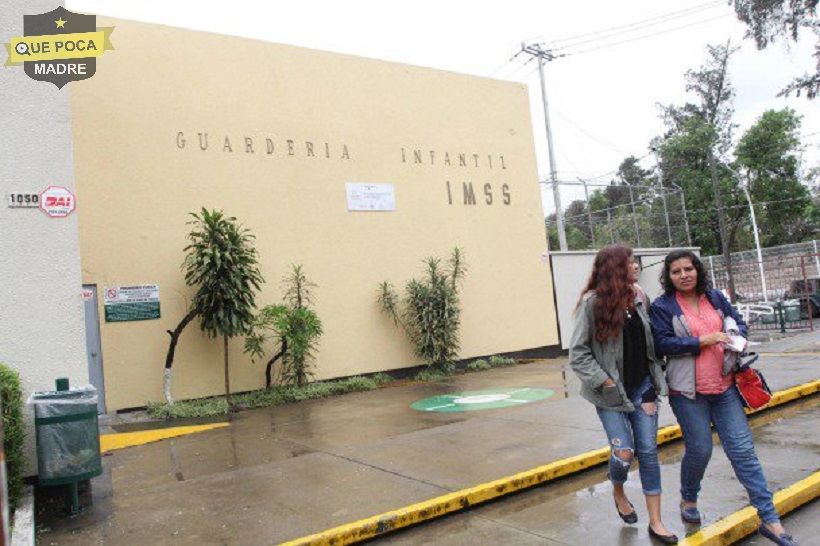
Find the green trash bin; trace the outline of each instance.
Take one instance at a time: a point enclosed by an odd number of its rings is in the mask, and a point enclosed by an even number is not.
[[[791,300],[784,302],[783,310],[784,312],[784,321],[791,322],[800,321],[801,319],[800,303],[799,300]]]
[[[98,422],[98,396],[95,388],[90,386],[68,389],[67,381],[62,382],[58,379],[58,389],[64,385],[65,390],[34,392],[27,402],[34,406],[38,467],[38,481],[41,486],[69,485],[72,493],[71,512],[75,514],[78,508],[76,496],[77,483],[100,475],[102,471]]]

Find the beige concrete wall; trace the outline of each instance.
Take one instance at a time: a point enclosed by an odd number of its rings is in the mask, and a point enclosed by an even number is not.
[[[185,286],[181,269],[189,211],[216,206],[237,217],[256,235],[266,283],[259,304],[281,300],[280,280],[292,263],[300,263],[316,284],[317,309],[326,327],[315,372],[318,379],[407,367],[418,363],[402,333],[378,310],[377,285],[387,279],[401,288],[408,279],[422,274],[424,256],[447,256],[455,245],[463,247],[470,270],[463,286],[462,358],[555,345],[558,341],[549,265],[542,254],[546,247],[526,87],[522,85],[318,51],[145,24],[98,18],[98,26],[115,25],[114,48],[99,61],[96,76],[71,87],[78,197],[84,205],[79,215],[83,282],[106,286],[160,284],[162,319],[101,325],[108,409],[139,406],[161,398],[162,371],[169,335],[185,312],[193,290]],[[183,334],[175,360],[173,390],[176,399],[222,392],[221,344],[204,338],[195,324]],[[396,212],[348,212],[345,182],[394,184],[397,206]],[[232,387],[238,391],[263,387],[263,367],[242,355],[240,340],[231,343]],[[472,184],[476,203],[465,205],[464,184]]]

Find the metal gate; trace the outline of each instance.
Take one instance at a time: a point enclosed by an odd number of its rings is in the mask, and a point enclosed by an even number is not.
[[[103,367],[103,361],[101,349],[98,306],[96,285],[83,285],[83,296],[85,311],[86,344],[90,383],[96,388],[98,395],[98,413],[106,413]]]

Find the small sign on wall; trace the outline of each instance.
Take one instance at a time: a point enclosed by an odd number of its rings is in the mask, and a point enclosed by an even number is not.
[[[396,211],[396,202],[393,184],[346,183],[347,201],[349,211]]]
[[[8,206],[14,208],[39,208],[39,193],[11,192],[8,195]]]
[[[41,193],[39,197],[39,208],[50,217],[55,218],[62,218],[67,216],[76,209],[76,199],[72,192],[65,187],[61,186],[49,186],[46,190]]]
[[[137,285],[135,286],[105,287],[103,292],[105,317],[105,322],[118,322],[160,319],[160,301],[158,285]]]

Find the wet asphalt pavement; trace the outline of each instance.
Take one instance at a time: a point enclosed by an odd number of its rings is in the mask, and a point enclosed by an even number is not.
[[[94,479],[84,501],[93,503],[85,513],[71,519],[40,514],[38,544],[270,544],[290,540],[520,472],[607,445],[593,407],[575,395],[579,387],[564,358],[457,376],[444,382],[405,385],[270,408],[242,412],[234,416],[230,427],[121,450],[103,457],[104,475]],[[448,544],[647,544],[645,511],[635,477],[630,480],[630,494],[642,520],[638,526],[624,526],[616,516],[603,466],[514,496],[511,505],[506,499],[378,540],[403,544],[434,543],[435,530],[454,525]],[[817,394],[810,400],[755,418],[758,447],[775,491],[818,470],[820,450],[816,440]],[[780,390],[819,378],[820,334],[812,333],[754,347],[764,353],[759,364],[773,389]],[[458,392],[500,388],[540,388],[555,391],[548,399],[511,407],[461,413],[419,412],[409,406],[424,398]],[[721,453],[716,449],[705,486],[703,506],[708,523],[745,506],[746,500]],[[674,514],[676,474],[681,452],[680,444],[664,450],[665,517],[670,527],[680,534],[686,531]],[[661,408],[661,427],[674,423],[671,409]]]

